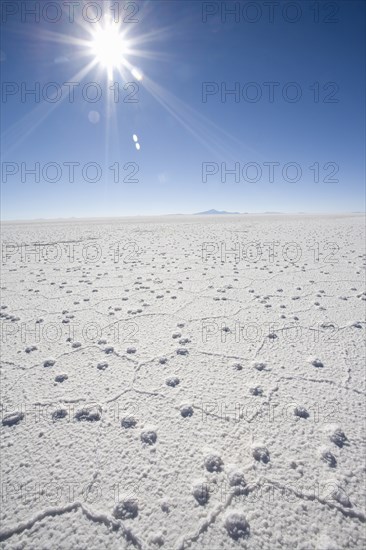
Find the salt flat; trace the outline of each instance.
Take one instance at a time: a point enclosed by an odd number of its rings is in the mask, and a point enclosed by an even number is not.
[[[2,549],[175,549],[357,549],[365,546],[365,372],[364,216],[360,215],[270,215],[226,216],[166,216],[158,218],[8,222],[2,226],[1,370],[2,434],[2,525],[0,537]]]

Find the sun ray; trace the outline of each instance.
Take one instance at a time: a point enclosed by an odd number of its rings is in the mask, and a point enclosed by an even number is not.
[[[209,119],[181,100],[172,93],[158,84],[148,77],[144,77],[143,84],[146,89],[171,115],[209,151],[219,157],[226,156],[224,157],[235,161],[242,155],[248,152],[264,159],[260,152],[255,150],[222,129]]]
[[[44,122],[52,112],[58,108],[65,100],[68,97],[66,93],[61,96],[60,101],[53,103],[43,102],[25,116],[20,119],[3,133],[2,137],[3,143],[9,145],[8,149],[3,151],[4,158],[10,154]],[[73,81],[82,80],[93,68],[96,64],[95,60],[92,60],[88,65],[83,68],[70,79]]]

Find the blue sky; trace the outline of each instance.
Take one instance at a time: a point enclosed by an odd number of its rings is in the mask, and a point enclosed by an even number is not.
[[[364,1],[317,2],[275,2],[272,22],[267,2],[239,2],[161,1],[120,3],[120,29],[127,52],[121,53],[123,71],[115,67],[110,82],[107,67],[97,61],[93,32],[104,27],[105,15],[110,12],[108,1],[100,2],[102,17],[98,23],[90,22],[94,11],[82,11],[83,1],[75,3],[73,23],[63,1],[56,2],[64,9],[58,22],[49,21],[59,15],[53,5],[43,14],[44,2],[2,2],[1,76],[2,82],[1,124],[2,144],[2,214],[4,219],[146,215],[195,212],[213,208],[246,212],[332,212],[364,210],[365,84],[365,5]],[[25,12],[24,5],[40,9],[39,21]],[[74,82],[74,102],[70,98],[64,82]],[[40,101],[24,91],[40,86]],[[120,99],[114,103],[111,85],[120,89]],[[94,61],[94,67],[82,78],[76,76]],[[39,182],[27,170],[34,169],[39,162]],[[75,163],[74,181],[70,181],[70,163]],[[113,168],[119,165],[119,182],[115,182]],[[61,92],[61,99],[51,103],[55,90]],[[128,94],[134,92],[137,102],[127,103]],[[91,101],[96,90],[103,94],[97,102]],[[239,6],[236,16],[224,12]],[[127,181],[133,171],[137,182]],[[237,94],[224,94],[235,87]],[[141,148],[136,150],[134,134]],[[319,16],[312,9],[319,6]]]

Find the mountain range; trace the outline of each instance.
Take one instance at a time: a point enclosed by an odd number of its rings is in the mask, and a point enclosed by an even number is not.
[[[194,215],[217,215],[240,214],[240,212],[232,212],[222,211],[218,211],[214,209],[212,209],[207,211],[195,213]]]

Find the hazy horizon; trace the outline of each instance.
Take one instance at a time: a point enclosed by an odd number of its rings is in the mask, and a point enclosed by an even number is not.
[[[217,214],[209,214],[205,212],[171,213],[149,214],[135,214],[115,216],[100,216],[80,217],[76,216],[62,217],[54,217],[50,218],[46,217],[38,218],[2,218],[1,222],[23,222],[42,221],[77,220],[99,220],[134,218],[148,218],[171,217],[175,217],[184,216],[188,217],[193,216],[197,217],[204,216],[204,217],[215,216],[221,217],[228,216],[254,216],[259,215],[263,216],[268,215],[294,216],[298,215],[311,216],[331,216],[362,215],[366,215],[366,211],[327,211],[304,211],[282,212],[278,211],[250,212],[242,212],[234,213],[227,211],[228,212]]]

